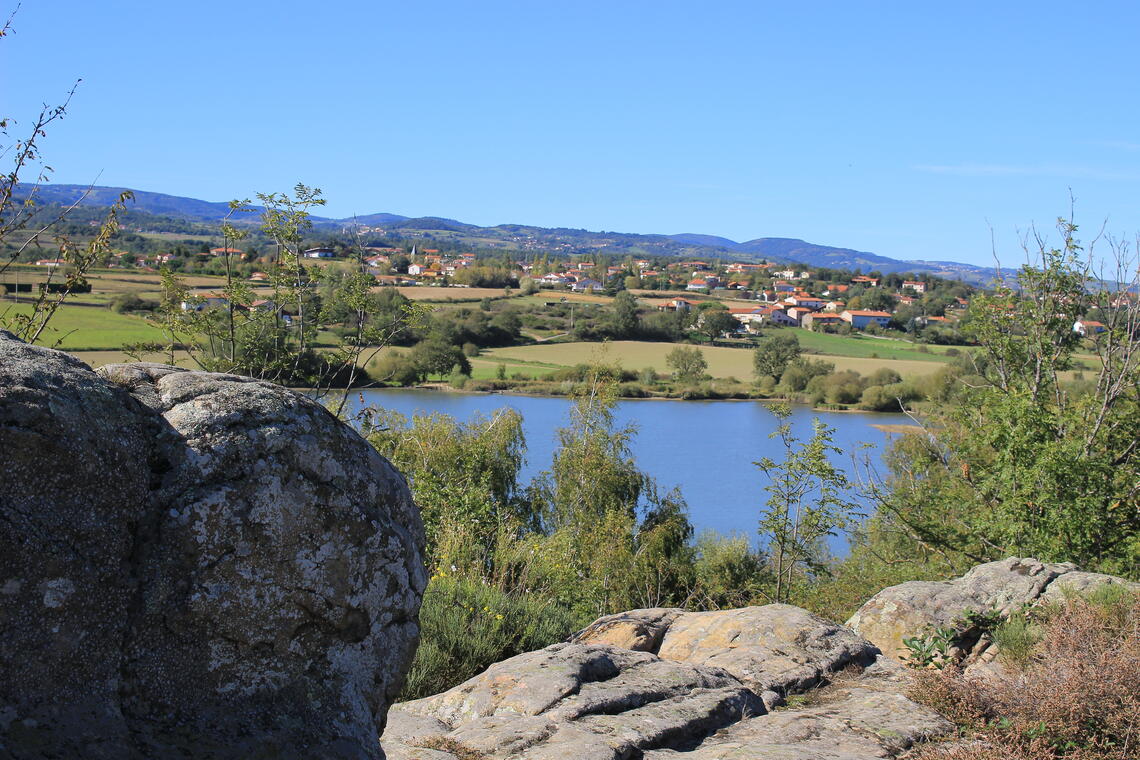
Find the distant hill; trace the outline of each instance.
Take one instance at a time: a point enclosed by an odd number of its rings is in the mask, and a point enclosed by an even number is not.
[[[602,251],[616,255],[661,256],[697,256],[800,263],[806,266],[869,271],[927,273],[977,284],[989,284],[999,275],[996,269],[955,262],[900,260],[848,248],[821,245],[794,238],[758,238],[741,243],[715,235],[685,233],[673,235],[601,232],[567,228],[547,228],[511,223],[486,228],[443,217],[410,217],[389,213],[375,213],[340,220],[313,216],[314,224],[323,229],[343,228],[353,224],[382,228],[385,235],[423,239],[443,239],[465,245],[549,253],[553,255]],[[212,202],[154,192],[136,190],[131,208],[152,214],[201,222],[218,222],[229,212],[228,202]],[[126,188],[49,184],[39,188],[39,203],[69,205],[87,193],[83,206],[110,206]],[[27,193],[27,185],[20,186]]]
[[[153,192],[132,190],[135,196],[134,203],[129,207],[153,214],[183,218],[199,221],[217,221],[223,219],[229,211],[229,202],[211,202]],[[106,207],[117,201],[120,194],[129,188],[74,185],[62,185],[46,184],[39,188],[37,196],[39,204],[56,204],[69,206],[87,194],[80,205],[96,207]],[[30,185],[21,182],[16,191],[22,197],[32,189]]]

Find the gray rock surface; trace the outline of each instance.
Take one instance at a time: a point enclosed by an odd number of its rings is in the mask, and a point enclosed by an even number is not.
[[[951,732],[952,726],[935,712],[904,697],[910,676],[900,665],[882,657],[858,675],[844,675],[837,684],[812,693],[810,705],[767,713],[754,693],[724,670],[662,660],[651,654],[605,645],[560,644],[507,660],[446,693],[393,707],[382,743],[391,760],[445,760],[473,756],[525,760],[567,757],[612,760],[641,756],[658,760],[782,759],[791,760],[860,760],[895,756],[916,743]]]
[[[771,604],[763,606],[708,612],[691,612],[680,615],[669,625],[658,652],[663,659],[722,668],[731,673],[759,695],[767,690],[782,695],[801,692],[818,684],[830,673],[851,665],[865,666],[873,662],[878,651],[872,644],[842,626],[827,621],[800,608],[784,604]]]
[[[388,705],[400,688],[418,636],[416,617],[425,580],[422,565],[422,526],[403,478],[362,439],[313,401],[272,384],[153,365],[117,365],[95,372],[70,357],[0,337],[0,449],[5,477],[0,510],[0,756],[28,757],[380,758],[378,739]]]
[[[760,699],[724,670],[666,661],[652,654],[602,645],[558,644],[493,665],[484,673],[442,694],[393,707],[383,744],[390,758],[418,757],[425,739],[439,736],[491,757],[562,758],[623,758],[650,748],[692,744],[719,728],[765,711]]]
[[[1063,601],[1068,596],[1074,594],[1087,594],[1106,586],[1117,586],[1133,590],[1140,590],[1140,583],[1131,582],[1118,577],[1099,573],[1072,570],[1060,576],[1048,585],[1040,598],[1041,602],[1047,603]]]
[[[946,581],[921,581],[903,583],[883,590],[870,599],[847,621],[846,625],[875,644],[886,654],[899,660],[905,660],[908,652],[901,640],[933,627],[952,626],[966,611],[995,612],[1004,617],[1032,603],[1062,598],[1063,589],[1086,592],[1099,585],[1119,583],[1139,587],[1112,576],[1082,572],[1070,563],[1043,563],[1033,558],[1009,558],[1004,560],[978,565],[959,578]]]
[[[688,612],[674,608],[653,608],[634,610],[603,617],[570,638],[572,642],[604,644],[657,654],[664,659],[723,668],[759,695],[766,695],[765,702],[770,708],[786,695],[806,690],[825,679],[828,674],[851,665],[864,666],[874,661],[878,651],[874,646],[849,630],[791,605],[772,604],[763,606],[707,612]]]
[[[449,760],[470,755],[525,760],[567,757],[612,760],[636,757],[795,759],[893,757],[908,746],[951,729],[945,719],[902,696],[909,683],[909,672],[848,630],[786,604],[707,613],[649,609],[603,617],[572,638],[596,642],[559,644],[496,664],[481,675],[442,694],[393,707],[382,744],[394,760]],[[815,692],[822,704],[769,713],[760,694],[769,687],[786,692],[818,686],[830,677],[842,682]],[[659,653],[640,650],[650,640],[660,640]],[[595,643],[609,637],[628,646]],[[831,673],[850,664],[857,666],[836,677]]]
[[[895,756],[919,742],[950,733],[953,726],[933,710],[920,706],[898,693],[854,686],[828,696],[823,704],[784,710],[735,724],[715,733],[691,751],[660,750],[645,753],[644,760],[869,760]]]

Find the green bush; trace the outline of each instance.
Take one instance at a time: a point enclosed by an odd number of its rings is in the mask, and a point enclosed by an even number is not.
[[[135,293],[121,293],[113,298],[109,305],[112,311],[120,314],[132,312],[145,311],[152,312],[159,307],[159,301],[144,299]]]
[[[722,536],[713,531],[706,531],[701,533],[696,542],[696,556],[694,565],[695,585],[693,596],[694,606],[704,609],[726,609],[768,602],[762,591],[771,579],[765,556],[753,550],[747,537],[742,535]]]
[[[521,653],[541,648],[562,641],[588,621],[574,620],[565,608],[531,595],[506,593],[492,586],[440,572],[432,578],[425,593],[420,614],[421,640],[400,699],[410,700],[442,692],[480,673],[492,664]]]

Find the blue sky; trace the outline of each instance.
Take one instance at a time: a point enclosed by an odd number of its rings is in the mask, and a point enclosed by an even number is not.
[[[1131,236],[1140,229],[1140,67],[1134,53],[1140,3],[889,3],[641,2],[324,2],[181,3],[26,0],[14,20],[15,34],[0,41],[0,112],[27,124],[40,103],[59,100],[76,78],[83,78],[66,120],[51,129],[43,149],[58,182],[115,185],[215,200],[288,189],[299,180],[324,189],[330,217],[379,212],[447,216],[478,224],[519,223],[636,232],[698,232],[742,240],[780,235],[906,259],[946,259],[990,264],[992,228],[1003,264],[1019,262],[1018,233],[1068,212],[1071,189],[1081,227]]]

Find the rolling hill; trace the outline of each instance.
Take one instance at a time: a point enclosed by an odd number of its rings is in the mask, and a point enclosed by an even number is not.
[[[684,233],[674,235],[602,232],[568,228],[547,228],[508,223],[485,228],[444,217],[410,217],[389,213],[377,213],[344,219],[311,217],[318,228],[338,229],[357,224],[377,228],[390,237],[438,238],[475,247],[527,250],[557,255],[602,251],[614,254],[720,257],[729,259],[795,262],[808,266],[884,272],[924,272],[977,284],[989,284],[999,275],[996,269],[955,262],[894,259],[869,252],[817,244],[794,238],[758,238],[741,243],[715,235]],[[200,222],[217,222],[227,215],[229,204],[134,189],[135,200],[131,208],[155,215]],[[125,188],[58,184],[41,186],[37,195],[39,204],[69,205],[82,198],[82,206],[109,206]],[[30,187],[22,184],[18,190],[30,191]]]

